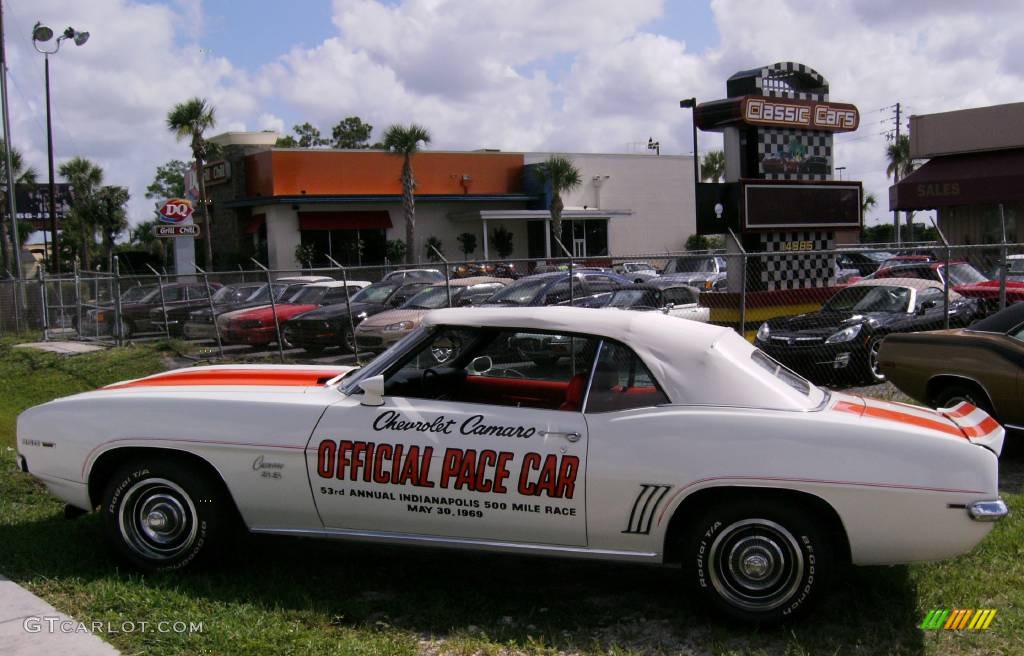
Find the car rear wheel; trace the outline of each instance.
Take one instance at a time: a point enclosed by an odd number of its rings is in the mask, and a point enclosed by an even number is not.
[[[965,383],[952,383],[939,389],[932,399],[932,405],[936,408],[947,408],[955,406],[962,402],[968,402],[990,414],[992,413],[992,408],[985,393],[978,387]]]
[[[806,612],[824,592],[833,564],[831,543],[820,522],[794,505],[788,506],[753,500],[725,502],[713,507],[694,523],[683,545],[683,567],[698,595],[707,600],[719,612],[733,619],[760,624],[771,624],[794,618]]]
[[[102,504],[106,537],[118,555],[136,568],[151,572],[177,570],[213,555],[220,546],[227,532],[231,515],[226,497],[219,483],[199,470],[162,455],[158,457],[140,459],[129,462],[114,472],[104,490]]]

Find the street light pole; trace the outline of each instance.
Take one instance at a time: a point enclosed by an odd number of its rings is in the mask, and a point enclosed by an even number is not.
[[[698,223],[697,211],[698,203],[697,195],[698,185],[700,181],[699,168],[699,158],[697,141],[696,110],[697,102],[695,96],[691,98],[680,100],[680,108],[691,108],[692,122],[693,163],[694,191],[694,200],[695,228]]]
[[[67,39],[72,39],[76,46],[81,46],[89,39],[89,32],[80,32],[69,27],[58,37],[53,50],[48,50],[40,48],[39,44],[49,41],[53,36],[53,30],[41,23],[37,22],[32,31],[33,48],[44,56],[46,109],[47,123],[48,183],[50,225],[51,239],[52,270],[54,274],[60,275],[60,255],[55,196],[54,164],[49,63],[49,55],[58,52],[63,41]]]
[[[44,53],[46,112],[48,167],[48,183],[49,211],[51,239],[52,270],[56,276],[60,274],[60,258],[57,220],[55,202],[55,191],[54,168],[50,87],[49,66],[49,53]]]

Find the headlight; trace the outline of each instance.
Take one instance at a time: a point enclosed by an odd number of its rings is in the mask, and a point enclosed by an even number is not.
[[[403,321],[395,323],[386,326],[384,330],[387,332],[395,332],[406,331],[411,330],[414,326],[413,321]]]
[[[756,339],[759,341],[766,342],[768,341],[770,334],[770,330],[769,326],[767,322],[764,322],[759,328],[756,335]]]
[[[848,327],[835,333],[826,339],[825,344],[842,343],[853,340],[858,335],[862,328],[862,324],[858,324]]]
[[[102,322],[106,320],[106,313],[102,311],[98,311],[95,316],[95,320],[98,322]]]
[[[355,318],[362,320],[366,318],[367,318],[368,314],[366,311],[365,311],[358,313]]]

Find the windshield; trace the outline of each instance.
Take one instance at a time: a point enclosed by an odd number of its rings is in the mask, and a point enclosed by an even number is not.
[[[987,281],[987,279],[970,264],[961,263],[951,264],[948,268],[950,273],[949,280],[954,285],[965,285],[978,283]]]
[[[711,273],[716,272],[715,265],[715,258],[696,258],[680,257],[670,263],[666,269],[666,273]]]
[[[372,303],[377,304],[384,303],[399,286],[396,284],[375,284],[364,288],[351,297],[352,303]]]
[[[151,286],[144,287],[133,287],[122,294],[121,299],[122,303],[132,303],[141,302],[158,293],[158,288]]]
[[[356,371],[342,380],[340,390],[347,395],[359,392],[359,384],[364,380],[382,373],[405,354],[413,344],[420,343],[418,342],[434,329],[424,326],[420,326],[408,334],[383,353],[375,358],[367,365]]]
[[[248,285],[244,286],[230,286],[224,287],[216,291],[212,298],[212,302],[216,304],[231,304],[240,303],[247,300],[255,295],[260,290],[261,286],[257,285]]]
[[[823,307],[823,311],[842,312],[904,312],[908,311],[911,292],[909,288],[890,286],[869,286],[865,285],[849,287],[835,294]]]
[[[299,290],[286,301],[291,304],[318,304],[328,289],[327,287],[315,286],[310,285]]]
[[[636,290],[619,290],[613,293],[609,306],[623,308],[636,308],[640,307],[653,308],[659,307],[659,303],[658,294],[651,290],[634,289]]]
[[[543,279],[513,284],[498,292],[488,299],[486,303],[495,303],[519,306],[526,306],[531,304],[537,296],[549,283],[549,279]]]
[[[445,286],[438,286],[428,288],[416,294],[400,307],[407,309],[435,309],[448,307],[448,295]],[[459,290],[457,289],[452,292],[453,296],[457,295]]]

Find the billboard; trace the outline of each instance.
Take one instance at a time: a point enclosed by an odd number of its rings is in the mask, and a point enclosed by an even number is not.
[[[744,230],[847,228],[861,228],[861,182],[823,182],[809,183],[793,181],[747,181],[742,182],[742,214]]]
[[[21,220],[30,220],[37,230],[49,229],[49,193],[47,184],[19,184],[15,184],[16,194],[15,198],[17,217]],[[73,197],[71,185],[67,183],[57,183],[55,187],[55,206],[58,224],[64,219],[71,208]]]

